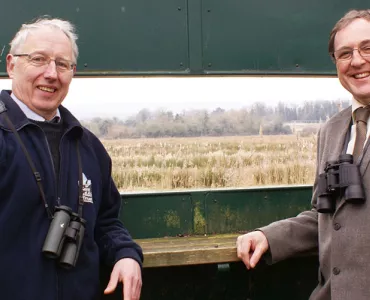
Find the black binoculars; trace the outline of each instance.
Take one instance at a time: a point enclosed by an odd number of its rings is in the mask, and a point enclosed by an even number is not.
[[[318,184],[317,211],[321,213],[334,213],[336,206],[336,201],[338,197],[344,197],[344,200],[353,203],[363,203],[365,200],[365,196],[362,184],[360,172],[357,165],[353,163],[353,156],[349,154],[344,154],[339,156],[338,161],[329,161],[326,163],[325,172],[319,175]]]
[[[72,209],[66,206],[60,206],[55,208],[55,212],[47,235],[43,246],[42,251],[46,257],[54,259],[59,259],[59,264],[64,268],[69,269],[75,266],[79,255],[84,236],[86,222],[84,219],[80,218],[78,214],[73,213]]]

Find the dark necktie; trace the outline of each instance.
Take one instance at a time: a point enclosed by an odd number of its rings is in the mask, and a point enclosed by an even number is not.
[[[356,136],[353,154],[354,160],[355,163],[361,154],[366,139],[367,127],[367,123],[370,113],[370,108],[368,107],[361,107],[357,109],[356,109],[354,113],[355,114],[356,130]]]

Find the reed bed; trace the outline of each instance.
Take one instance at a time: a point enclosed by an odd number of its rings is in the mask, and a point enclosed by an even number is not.
[[[214,137],[184,138],[130,139],[102,141],[112,159],[113,165],[112,176],[117,186],[120,191],[159,190],[234,187],[242,187],[266,185],[303,184],[312,184],[314,180],[316,153],[316,136],[298,137],[294,135],[276,136]]]

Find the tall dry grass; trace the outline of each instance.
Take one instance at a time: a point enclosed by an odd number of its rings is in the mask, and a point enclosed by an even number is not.
[[[243,187],[259,185],[300,184],[309,184],[313,183],[315,171],[316,147],[316,137],[299,137],[292,135],[288,136],[268,136],[179,138],[145,139],[105,140],[102,142],[111,156],[113,163],[113,178],[120,191],[143,190],[165,190],[190,188]]]

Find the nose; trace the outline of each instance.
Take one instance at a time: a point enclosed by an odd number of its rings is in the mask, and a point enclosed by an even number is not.
[[[365,62],[366,64],[366,62],[357,49],[353,49],[353,54],[351,62],[351,66],[360,66],[364,64]]]
[[[47,64],[46,69],[44,73],[44,77],[48,79],[56,79],[57,77],[57,71],[55,61],[51,60],[49,64]]]

